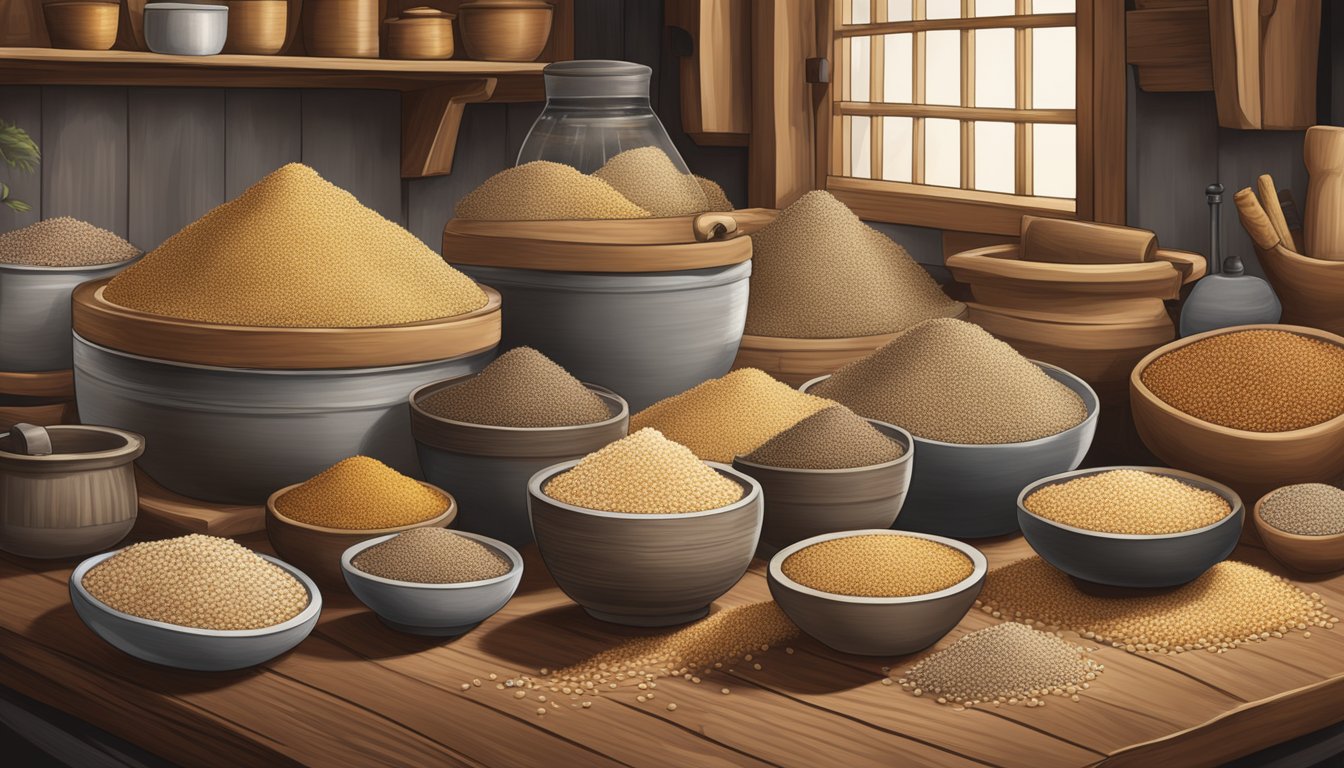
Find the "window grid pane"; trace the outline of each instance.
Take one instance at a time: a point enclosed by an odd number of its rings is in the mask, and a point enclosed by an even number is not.
[[[947,187],[961,187],[960,163],[961,157],[961,121],[953,119],[935,118],[924,119],[925,127],[925,184]]]
[[[870,102],[871,46],[871,37],[855,37],[850,40],[850,65],[848,81],[849,87],[849,100],[859,102]]]
[[[912,181],[913,140],[913,119],[908,117],[886,117],[882,120],[883,144],[882,167],[882,178],[889,181],[908,182]]]
[[[926,104],[959,106],[961,102],[961,32],[957,30],[939,30],[926,32]]]
[[[855,116],[851,118],[850,141],[850,176],[856,178],[871,178],[871,158],[870,117]]]
[[[912,103],[913,98],[912,67],[913,36],[909,33],[886,35],[884,41],[884,54],[883,101],[889,103]]]

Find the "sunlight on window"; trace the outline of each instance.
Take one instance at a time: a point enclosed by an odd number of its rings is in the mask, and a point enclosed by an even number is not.
[[[1011,108],[1016,105],[1016,67],[1008,64],[1015,61],[1015,31],[1007,28],[976,30],[973,34],[975,53],[975,92],[974,106],[981,107]]]
[[[1074,27],[1032,29],[1032,83],[1033,107],[1071,109],[1075,107],[1076,97],[1075,71],[1076,67],[1076,32]]]
[[[870,102],[870,83],[871,61],[870,55],[871,37],[855,37],[850,40],[851,51],[849,77],[850,101]]]
[[[868,0],[852,0],[851,7],[851,19],[850,23],[857,24],[864,24],[872,22],[870,14],[871,4]]]
[[[912,99],[912,34],[905,33],[884,36],[884,50],[883,101],[890,103],[910,103]]]
[[[908,117],[885,117],[882,121],[883,141],[882,178],[889,181],[908,182],[912,181],[913,137],[913,120]]]
[[[926,32],[926,103],[936,105],[961,105],[961,32],[954,30],[939,30]]]
[[[952,19],[961,17],[961,0],[926,0],[926,6],[925,19]]]
[[[850,118],[851,122],[851,171],[850,175],[856,178],[871,178],[871,134],[870,117],[855,116]]]
[[[1075,13],[1075,0],[1032,0],[1032,11],[1037,14],[1058,13]],[[984,2],[984,0],[978,0],[978,2]]]
[[[925,124],[925,183],[938,186],[960,187],[960,161],[961,157],[960,132],[960,121],[952,119],[926,119]]]
[[[887,17],[888,21],[907,21],[912,19],[912,0],[887,0]]]
[[[975,15],[979,17],[1015,15],[1015,8],[1016,4],[1014,0],[976,0],[975,5]]]
[[[1049,197],[1076,198],[1076,129],[1075,125],[1038,124],[1033,127],[1033,191],[1036,195]]]
[[[1015,192],[1016,140],[1016,127],[1013,123],[978,121],[974,125],[975,188],[979,190],[1010,193]]]

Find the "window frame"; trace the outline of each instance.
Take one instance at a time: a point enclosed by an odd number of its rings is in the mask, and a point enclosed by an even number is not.
[[[920,112],[934,116],[971,115],[1002,116],[1023,110],[925,105],[901,105],[887,109],[875,103],[839,101],[847,62],[841,60],[842,20],[846,0],[818,0],[816,17],[820,52],[832,62],[831,77],[817,110],[815,130],[816,186],[831,192],[864,219],[956,231],[1015,236],[1019,233],[1022,214],[1125,224],[1125,156],[1126,96],[1124,3],[1119,0],[1076,0],[1075,14],[1041,14],[1039,18],[1008,16],[898,22],[873,22],[863,27],[880,26],[871,34],[938,29],[1029,27],[1043,18],[1052,26],[1074,25],[1077,29],[1076,114],[1076,196],[1074,200],[840,176],[831,171],[842,168],[844,145],[841,135],[844,114],[887,111]],[[1020,179],[1026,162],[1022,131],[1018,131],[1017,171]],[[965,81],[968,49],[963,45],[963,101],[967,100]],[[962,123],[962,147],[965,155],[970,124]],[[1058,119],[1060,110],[1025,110],[1028,114],[1038,112]],[[917,19],[923,16],[924,0],[913,0]],[[974,0],[962,0],[963,15],[972,11]],[[1025,150],[1029,153],[1031,141],[1027,134]],[[968,173],[969,164],[962,162],[962,173]],[[1018,57],[1024,56],[1023,46],[1018,45]]]

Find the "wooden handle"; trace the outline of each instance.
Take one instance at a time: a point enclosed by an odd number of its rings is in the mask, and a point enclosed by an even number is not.
[[[0,450],[14,454],[32,456],[44,456],[53,454],[53,448],[49,433],[44,427],[26,423],[17,423],[12,426],[9,432],[0,443]]]
[[[1296,251],[1296,245],[1283,211],[1280,205],[1278,192],[1271,175],[1263,174],[1257,178],[1257,187],[1261,204],[1271,223],[1274,227],[1280,239],[1289,250]]]
[[[1280,239],[1264,210],[1251,189],[1247,187],[1237,192],[1234,197],[1241,223],[1256,245],[1263,249],[1271,249],[1280,243]]]
[[[738,224],[735,218],[729,213],[704,213],[695,217],[692,223],[692,227],[696,242],[707,242],[713,240],[725,240],[739,235]]]
[[[1026,261],[1081,264],[1137,263],[1153,260],[1156,249],[1156,235],[1147,230],[1085,222],[1023,215],[1021,227],[1021,258]]]
[[[1306,131],[1303,154],[1305,163],[1310,177],[1304,214],[1303,253],[1313,258],[1328,260],[1344,260],[1344,128],[1328,126],[1313,126]]]

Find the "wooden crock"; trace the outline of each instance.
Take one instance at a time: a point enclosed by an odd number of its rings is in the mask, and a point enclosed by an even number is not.
[[[452,58],[454,51],[453,20],[456,15],[431,8],[412,8],[402,12],[402,17],[387,20],[384,25],[386,34],[387,57],[392,59],[415,60],[439,60]]]
[[[223,52],[230,54],[275,55],[284,48],[288,32],[288,0],[222,0],[229,9],[227,36]]]
[[[116,41],[119,22],[120,5],[114,2],[79,1],[47,3],[42,8],[52,47],[56,48],[101,51],[110,49]]]
[[[307,55],[324,57],[377,58],[379,53],[380,0],[306,0],[303,12],[303,40]]]
[[[545,48],[551,31],[553,9],[550,3],[534,0],[491,0],[487,2],[474,2],[462,4],[458,9],[462,19],[462,31],[464,47],[469,59],[481,61],[505,61],[526,62],[535,60]]]

